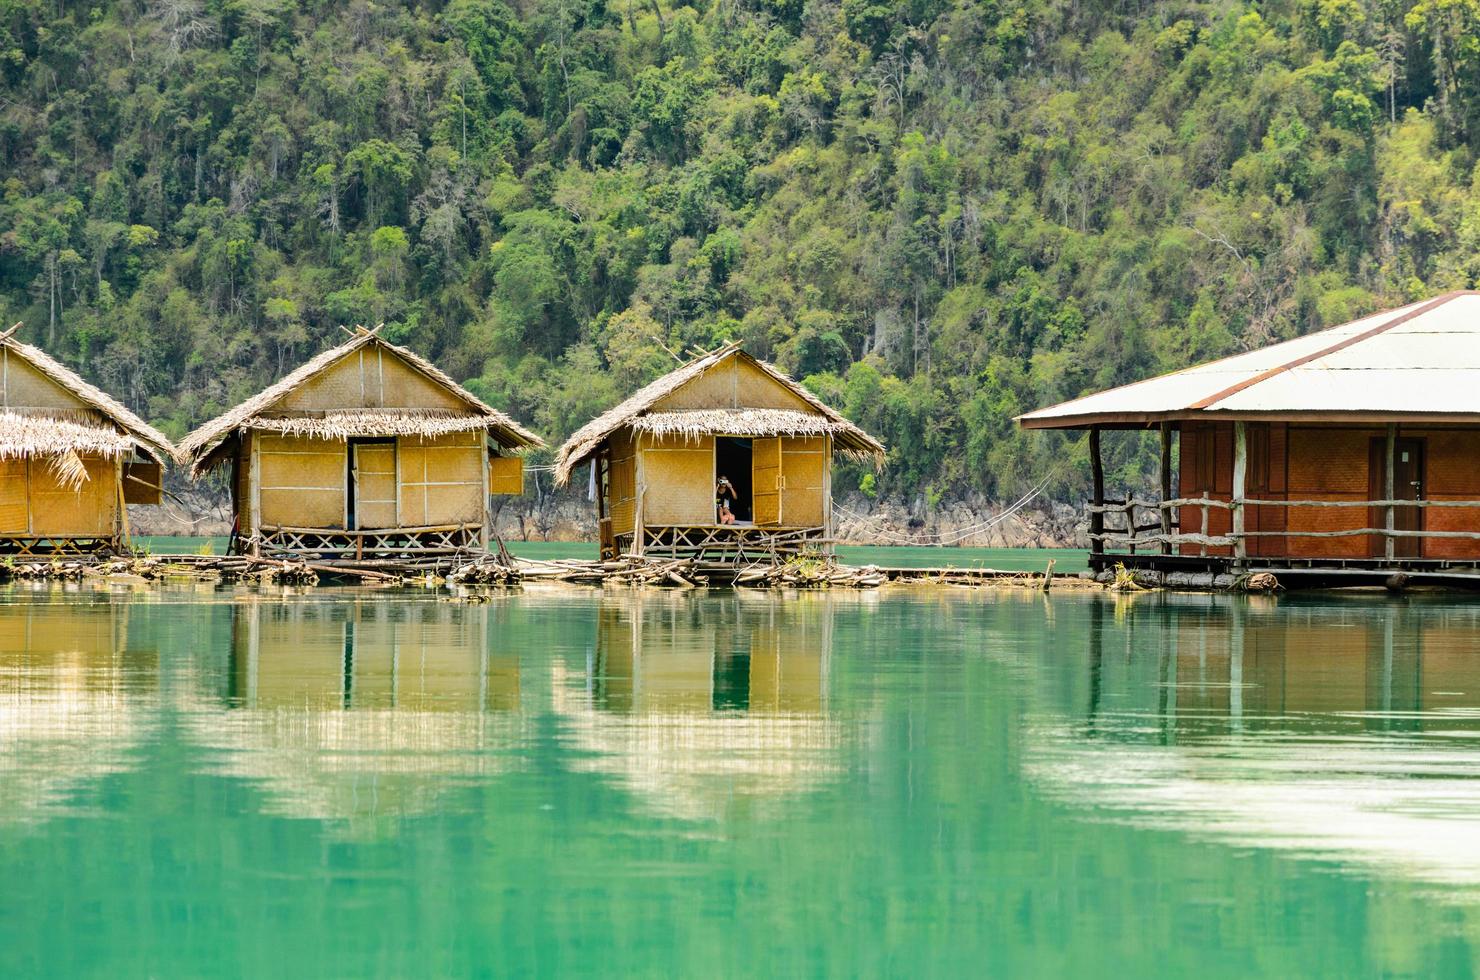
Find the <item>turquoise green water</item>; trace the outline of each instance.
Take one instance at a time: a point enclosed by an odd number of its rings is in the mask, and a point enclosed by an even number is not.
[[[1480,959],[1480,607],[1463,600],[1307,597],[1269,599],[910,589],[792,596],[536,588],[469,605],[432,594],[352,591],[126,590],[11,587],[0,601],[0,976],[694,975],[1471,976]]]
[[[983,567],[1014,571],[1042,571],[1052,558],[1056,573],[1071,574],[1087,569],[1087,552],[1073,549],[952,548],[896,546],[842,546],[837,549],[839,559],[847,564],[904,567]],[[593,559],[597,557],[597,545],[593,542],[531,542],[507,542],[508,549],[518,556],[536,559],[580,558]],[[142,547],[156,554],[192,553],[208,546],[215,553],[224,553],[228,539],[197,537],[153,537],[138,539]]]

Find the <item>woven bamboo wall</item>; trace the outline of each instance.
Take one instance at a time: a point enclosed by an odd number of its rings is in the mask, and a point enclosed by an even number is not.
[[[432,382],[393,353],[378,347],[353,351],[281,400],[273,411],[283,414],[381,407],[460,410],[468,407],[444,388]]]
[[[348,466],[346,441],[332,440],[260,432],[255,434],[259,469],[260,525],[321,528],[344,528]]]
[[[614,534],[628,534],[633,532],[635,524],[636,470],[635,443],[631,436],[630,430],[622,429],[612,435],[608,442],[611,455],[609,482],[610,513]]]
[[[236,455],[235,469],[236,497],[238,511],[239,531],[244,536],[253,533],[258,525],[257,516],[252,510],[252,500],[251,489],[252,483],[251,452],[253,433],[248,430],[241,433]]]
[[[653,411],[719,408],[771,408],[797,410],[812,413],[817,410],[773,378],[741,359],[732,357],[660,399],[653,405]]]
[[[518,495],[523,493],[523,459],[519,456],[492,456],[489,460],[489,494]]]
[[[24,414],[29,410],[38,410],[51,415],[59,411],[74,413],[77,418],[102,421],[103,416],[81,401],[73,394],[39,371],[23,358],[12,354],[8,348],[0,348],[0,407]]]
[[[390,528],[397,526],[397,475],[396,446],[394,442],[352,443],[351,448],[354,464],[353,479],[355,498],[354,517],[357,528],[366,529]]]
[[[79,487],[73,488],[60,481],[47,463],[39,460],[30,460],[29,475],[30,485],[31,533],[35,535],[84,537],[89,536],[108,536],[114,533],[118,522],[119,486],[115,461],[99,457],[83,457],[88,477]]]
[[[710,435],[691,440],[676,436],[656,437],[644,435],[640,441],[644,481],[643,521],[646,526],[667,525],[711,524],[715,522],[714,472],[714,440]]]
[[[826,474],[829,459],[826,437],[787,437],[782,439],[782,523],[786,525],[809,526],[822,526],[825,518]]]
[[[0,534],[24,535],[29,533],[29,488],[27,476],[28,461],[24,459],[0,459]]]
[[[486,453],[483,432],[463,432],[429,438],[405,437],[398,440],[398,453],[401,501],[401,526],[408,527],[482,522],[486,507],[483,487]]]

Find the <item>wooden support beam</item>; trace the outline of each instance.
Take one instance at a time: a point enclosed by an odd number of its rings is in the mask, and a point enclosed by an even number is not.
[[[1171,423],[1163,422],[1159,424],[1160,446],[1160,465],[1159,469],[1160,485],[1160,497],[1163,504],[1172,498],[1171,449]],[[1172,550],[1170,539],[1172,531],[1171,509],[1164,506],[1160,508],[1162,533],[1166,537],[1161,546],[1162,555],[1170,555]]]
[[[1103,511],[1099,509],[1104,504],[1104,486],[1103,463],[1101,453],[1101,435],[1099,426],[1090,427],[1088,441],[1091,467],[1092,485],[1092,502],[1095,507],[1090,516],[1091,552],[1096,555],[1102,554],[1104,550],[1104,543],[1098,536],[1104,533],[1104,518]]]
[[[1232,512],[1232,536],[1234,540],[1234,559],[1241,562],[1246,556],[1247,548],[1243,537],[1245,528],[1245,511],[1241,502],[1246,495],[1247,451],[1247,423],[1237,420],[1233,423],[1234,435],[1234,452],[1232,482],[1232,496],[1235,506]]]
[[[1383,489],[1384,499],[1388,502],[1384,508],[1384,525],[1387,533],[1384,538],[1384,557],[1391,561],[1395,556],[1395,538],[1392,533],[1395,528],[1395,511],[1392,503],[1395,489],[1395,447],[1397,436],[1397,426],[1391,423],[1386,426],[1385,455],[1385,469]]]

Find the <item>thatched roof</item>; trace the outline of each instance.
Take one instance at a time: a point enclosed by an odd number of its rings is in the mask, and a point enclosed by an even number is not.
[[[814,394],[773,366],[748,355],[733,343],[693,360],[653,382],[577,431],[559,450],[556,463],[556,483],[565,484],[576,466],[588,459],[609,436],[624,426],[652,432],[679,432],[695,436],[708,433],[734,435],[832,435],[836,452],[881,462],[885,451],[882,444],[817,398]],[[751,408],[654,413],[650,411],[659,400],[733,357],[744,359],[811,406],[816,414],[797,411]]]
[[[368,437],[410,436],[432,436],[483,429],[488,426],[487,416],[432,410],[387,410],[350,410],[311,416],[257,416],[247,420],[241,427],[289,435],[341,439]]]
[[[38,426],[22,426],[11,421],[0,435],[0,444],[12,437],[17,440],[9,450],[0,445],[0,453],[11,458],[22,456],[51,456],[95,450],[90,448],[103,443],[114,444],[103,433],[121,433],[128,438],[128,449],[137,448],[163,462],[176,458],[177,450],[169,439],[119,402],[38,348],[15,340],[13,329],[0,334],[0,356],[20,358],[112,424],[113,429],[96,425],[92,420],[62,420],[48,417],[57,413],[30,415],[38,419]],[[19,411],[7,409],[7,413],[20,419]],[[108,451],[108,455],[123,455],[126,451]]]
[[[134,439],[113,429],[50,416],[22,415],[12,412],[0,412],[0,460],[17,459],[44,459],[62,482],[75,489],[89,478],[81,456],[86,455],[119,459],[132,455],[135,447]]]
[[[540,448],[545,443],[505,414],[489,406],[428,361],[408,349],[386,342],[374,331],[360,328],[348,342],[320,353],[268,388],[190,433],[180,444],[181,457],[190,461],[197,476],[213,467],[218,460],[207,460],[214,448],[239,430],[256,428],[333,439],[355,436],[436,435],[485,428],[500,446],[509,449]],[[448,414],[410,410],[393,410],[381,413],[356,409],[345,412],[284,417],[267,416],[277,403],[340,360],[364,348],[378,346],[390,352],[468,405],[468,424],[460,430],[446,428]]]

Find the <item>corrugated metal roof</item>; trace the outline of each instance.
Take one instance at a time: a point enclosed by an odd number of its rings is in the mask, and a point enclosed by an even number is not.
[[[1201,417],[1265,417],[1274,416],[1436,418],[1456,421],[1465,416],[1480,418],[1480,292],[1464,291],[1383,312],[1293,340],[1066,402],[1019,416],[1019,423],[1028,428],[1076,427],[1099,424],[1124,425]]]

